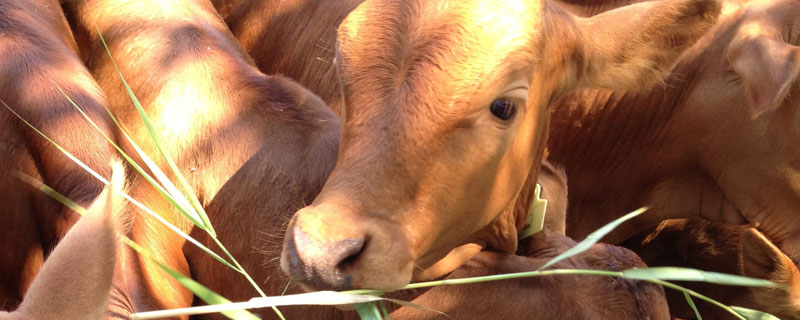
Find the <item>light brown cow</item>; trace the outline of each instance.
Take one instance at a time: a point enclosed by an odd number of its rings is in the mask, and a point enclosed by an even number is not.
[[[618,243],[640,231],[654,227],[663,219],[701,217],[712,221],[753,225],[797,263],[800,258],[800,225],[793,218],[800,209],[800,155],[796,147],[800,140],[800,109],[793,93],[800,87],[794,84],[800,68],[797,21],[800,5],[795,1],[730,1],[725,3],[724,16],[716,26],[680,59],[680,63],[664,83],[642,94],[636,94],[598,90],[585,90],[569,96],[553,107],[549,147],[551,160],[564,166],[570,179],[570,206],[567,223],[567,235],[580,238],[619,215],[644,205],[652,207],[648,213],[616,230],[607,240],[612,243]]]
[[[121,193],[124,186],[124,170],[118,163],[114,168],[114,176],[106,189],[95,201],[84,216],[74,225],[49,256],[27,292],[20,306],[13,312],[0,311],[0,319],[9,320],[87,319],[92,320],[104,319],[106,315],[106,305],[111,287],[116,252],[118,232],[122,226],[122,198]]]
[[[344,92],[345,120],[336,167],[312,205],[296,213],[288,230],[282,260],[283,269],[299,281],[315,288],[396,288],[411,281],[439,276],[454,269],[485,247],[511,253],[517,249],[517,231],[522,228],[527,210],[516,201],[527,203],[532,186],[541,157],[547,125],[546,105],[577,86],[636,88],[658,80],[662,71],[714,22],[719,7],[712,1],[670,1],[631,6],[590,19],[575,18],[546,1],[491,1],[425,2],[411,1],[364,2],[339,26],[337,62]]]
[[[81,116],[59,90],[81,105],[87,113],[112,140],[115,136],[104,108],[107,103],[104,96],[78,57],[74,40],[57,0],[8,0],[0,2],[0,194],[2,198],[0,204],[0,310],[14,309],[22,300],[44,260],[79,217],[40,191],[30,187],[14,177],[13,172],[17,170],[42,181],[81,205],[88,206],[102,190],[102,185],[70,160],[6,109],[6,105],[80,159],[107,177],[110,172],[107,165],[115,153],[111,147]]]

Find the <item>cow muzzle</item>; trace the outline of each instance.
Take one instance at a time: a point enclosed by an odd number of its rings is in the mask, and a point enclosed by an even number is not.
[[[380,223],[370,223],[369,219],[348,218],[344,213],[323,211],[318,208],[306,208],[297,212],[288,228],[281,257],[281,269],[294,280],[313,290],[345,290],[358,288],[381,289],[396,289],[410,282],[414,265],[402,235],[382,227]]]

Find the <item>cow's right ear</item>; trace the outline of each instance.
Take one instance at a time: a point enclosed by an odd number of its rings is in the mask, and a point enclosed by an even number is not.
[[[577,51],[573,56],[583,60],[579,65],[584,67],[577,70],[578,87],[598,87],[617,90],[635,90],[649,87],[661,80],[670,72],[679,56],[709,30],[716,21],[720,11],[720,4],[714,0],[667,0],[634,4],[606,12],[590,18],[576,18],[579,36]]]
[[[741,79],[744,87],[747,104],[750,108],[751,118],[755,119],[765,112],[776,109],[780,106],[787,94],[791,85],[800,73],[800,48],[765,35],[750,35],[745,33],[736,38],[729,47],[727,57],[731,67]]]

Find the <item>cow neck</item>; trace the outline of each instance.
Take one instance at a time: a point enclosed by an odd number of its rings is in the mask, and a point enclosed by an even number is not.
[[[570,167],[577,164],[590,165],[595,168],[608,168],[623,165],[625,161],[642,157],[649,150],[654,150],[667,143],[666,131],[668,123],[691,88],[693,75],[684,73],[684,76],[675,76],[646,92],[639,94],[598,89],[584,89],[567,96],[552,106],[550,128],[548,140],[549,160]]]

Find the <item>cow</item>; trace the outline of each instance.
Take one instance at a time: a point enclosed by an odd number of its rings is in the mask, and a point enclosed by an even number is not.
[[[281,292],[287,280],[280,277],[277,260],[281,242],[272,237],[282,234],[288,218],[300,206],[311,201],[335,162],[340,123],[319,98],[288,79],[261,74],[235,43],[222,22],[216,18],[209,3],[181,1],[135,4],[99,0],[67,3],[68,16],[77,17],[73,24],[79,46],[87,49],[84,53],[87,65],[108,97],[112,109],[131,132],[133,139],[152,154],[154,147],[147,144],[145,128],[135,124],[137,115],[130,108],[127,94],[100,41],[101,33],[117,65],[146,110],[183,171],[206,210],[222,241],[236,257],[248,257],[240,261],[267,293]],[[239,274],[228,270],[204,253],[157,226],[146,216],[135,215],[129,237],[154,249],[152,254],[176,270],[192,277],[231,300],[244,300],[257,294]],[[112,301],[113,316],[123,317],[133,311],[186,306],[198,302],[148,261],[124,249],[121,255],[128,268],[118,277]],[[347,316],[334,309],[285,308],[284,313],[288,318],[309,317],[332,318]],[[144,186],[134,183],[131,192],[134,197],[159,209],[167,209]],[[191,234],[209,246],[214,241],[195,229]],[[179,221],[175,213],[164,211],[168,219]],[[192,225],[178,223],[188,231]],[[262,315],[269,316],[273,311],[264,310]],[[157,67],[141,69],[142,64]]]
[[[207,213],[221,241],[266,292],[279,294],[286,284],[274,260],[282,242],[273,238],[283,233],[290,214],[313,199],[333,166],[339,135],[339,121],[317,96],[289,79],[260,73],[237,43],[208,1],[142,1],[130,2],[92,0],[88,1],[64,1],[64,7],[85,63],[107,96],[111,109],[137,144],[163,168],[167,167],[149,137],[115,68],[118,67],[150,118],[161,139]],[[137,311],[191,306],[194,302],[193,295],[158,267],[157,261],[208,286],[233,301],[251,298],[259,294],[239,273],[229,269],[146,214],[131,214],[130,238],[150,250],[150,260],[126,248],[119,253],[125,269],[117,274],[110,302],[111,318],[124,318]],[[130,194],[184,231],[215,251],[217,247],[210,236],[187,221],[141,178],[132,182]],[[304,309],[286,309],[286,317],[305,318]],[[131,155],[137,155],[126,142],[122,147]],[[109,53],[103,46],[101,35],[108,45]]]
[[[115,158],[115,151],[102,135],[114,140],[116,134],[106,113],[107,102],[104,95],[78,56],[77,47],[58,2],[54,0],[9,0],[0,2],[0,192],[3,196],[0,207],[3,222],[0,227],[0,309],[7,310],[16,308],[30,288],[34,278],[58,242],[78,219],[79,215],[67,209],[38,190],[27,186],[15,177],[16,171],[43,182],[80,205],[87,206],[100,194],[103,185],[57,150],[54,146],[17,118],[11,110],[105,177],[111,173],[107,163]],[[76,111],[65,95],[84,108],[86,115],[95,121],[100,134]]]
[[[735,224],[749,224],[762,233],[796,263],[800,257],[797,240],[798,228],[791,217],[800,207],[800,189],[796,182],[800,166],[800,158],[794,147],[800,138],[797,103],[794,99],[794,80],[799,69],[794,13],[800,12],[800,7],[795,1],[728,1],[719,23],[680,58],[680,63],[663,83],[642,93],[615,92],[606,90],[583,90],[568,96],[553,106],[548,149],[552,162],[564,167],[570,179],[567,235],[580,238],[623,213],[644,205],[650,205],[649,212],[616,230],[606,240],[612,243],[619,243],[639,232],[656,226],[664,219],[701,217],[711,221]]]
[[[282,234],[286,219],[305,201],[310,201],[334,163],[339,124],[317,97],[285,78],[266,76],[255,70],[206,3],[198,2],[198,6],[186,6],[187,2],[137,4],[128,4],[112,1],[64,2],[77,40],[66,51],[45,47],[36,49],[43,58],[51,54],[68,56],[75,69],[66,70],[60,76],[76,82],[55,82],[80,106],[92,114],[110,106],[137,142],[152,154],[153,150],[129,106],[112,64],[99,38],[104,35],[110,50],[161,133],[177,153],[179,166],[194,174],[190,179],[224,242],[233,244],[231,250],[255,276],[271,292],[284,285],[276,263],[281,243],[266,237]],[[82,220],[57,248],[71,248],[70,253],[53,253],[19,310],[10,316],[53,318],[52,309],[38,307],[71,289],[87,297],[68,311],[60,309],[58,317],[99,318],[105,305],[100,298],[108,295],[109,266],[85,255],[74,257],[77,234],[93,239],[87,244],[100,245],[109,243],[87,234],[86,227],[94,221],[90,216]],[[231,299],[250,298],[255,292],[235,273],[223,270],[204,253],[183,243],[150,218],[125,208],[125,216],[132,220],[127,235],[149,249],[151,255],[176,270],[192,276]],[[126,318],[133,312],[157,308],[187,306],[193,303],[191,295],[154,266],[153,262],[123,247],[119,252],[111,297],[109,318]],[[191,229],[139,179],[132,182],[130,194],[161,213],[185,230]],[[84,139],[82,144],[68,145],[68,149],[99,153],[110,146],[103,141]],[[56,14],[67,27],[58,6],[46,7],[24,7],[10,17],[43,12]],[[65,287],[63,282],[52,282],[53,269],[61,270],[60,276],[86,276],[77,286]],[[108,101],[79,62],[75,63],[76,47],[107,95]],[[93,129],[77,126],[51,135],[58,141],[77,133],[84,134]],[[175,117],[191,114],[201,123],[178,127]],[[649,300],[664,301],[657,287],[643,287]],[[74,271],[85,263],[106,269],[96,272]],[[90,104],[78,93],[91,89],[97,104]],[[629,263],[630,255],[594,254],[613,261],[620,257]],[[64,96],[41,103],[42,108],[57,106]],[[227,122],[203,117],[219,117],[222,111],[232,113]],[[316,312],[326,317],[343,315],[334,309]],[[309,316],[307,309],[297,309],[286,316]],[[24,94],[36,95],[42,87],[24,87]],[[138,160],[129,144],[122,142],[121,147]],[[200,232],[192,233],[208,245],[212,242]],[[46,141],[36,136],[30,141],[47,146]],[[71,31],[65,28],[62,33],[71,44]],[[48,29],[41,33],[42,38],[52,37],[54,33]],[[616,289],[628,294],[630,287],[624,284]],[[247,142],[231,148],[238,138]],[[257,246],[257,255],[251,258],[252,246]],[[544,294],[554,289],[546,286],[540,289]],[[158,66],[153,69],[140,69],[141,65]],[[95,121],[103,128],[109,128],[106,122]],[[6,52],[18,54],[16,45]],[[100,257],[109,258],[114,255],[106,251]],[[55,150],[48,157],[62,157]],[[573,258],[571,265],[585,265]],[[662,314],[656,307],[647,312]],[[53,124],[41,120],[37,126]],[[113,139],[115,131],[105,132]],[[244,92],[235,91],[240,84]],[[631,265],[642,265],[637,259]]]
[[[793,146],[798,141],[797,102],[792,99],[798,69],[794,15],[800,8],[794,1],[726,1],[718,24],[681,57],[678,65],[663,84],[641,93],[583,90],[568,96],[553,106],[548,147],[551,161],[565,168],[570,177],[569,212],[567,216],[567,235],[580,238],[624,212],[646,205],[651,207],[648,213],[617,229],[605,241],[619,243],[638,233],[658,226],[665,219],[701,218],[719,224],[747,224],[765,237],[764,242],[777,245],[785,259],[772,259],[777,262],[798,261],[796,230],[791,218],[800,207],[800,190],[795,183],[800,161]],[[712,286],[700,286],[700,290],[731,304],[758,300],[757,308],[774,312],[788,318],[798,318],[797,295],[779,296],[762,295],[760,299],[728,293],[721,294]],[[712,263],[694,264],[690,261],[708,261],[707,251],[683,251],[679,263],[709,270],[749,275],[743,269],[731,268],[739,263],[735,255],[723,255]],[[574,13],[589,15],[623,3],[610,1],[585,1],[583,6],[572,0]],[[634,246],[649,265],[670,265],[674,260],[655,257]],[[794,292],[799,284],[768,273],[760,273],[764,277],[787,285]],[[696,246],[708,245],[710,237],[695,237],[690,231],[683,237],[699,241]],[[737,242],[719,236],[717,242],[710,242],[717,249]],[[785,310],[774,310],[775,306],[786,306]],[[728,257],[727,264],[719,261]]]
[[[489,1],[427,2],[399,1],[363,2],[339,24],[334,63],[343,93],[343,128],[336,165],[315,201],[295,214],[288,227],[281,261],[283,270],[311,289],[375,288],[393,289],[414,281],[435,278],[452,271],[484,248],[513,254],[517,248],[517,233],[523,226],[530,197],[543,151],[548,124],[547,105],[575,88],[594,86],[633,90],[659,80],[661,73],[670,69],[674,60],[714,23],[720,6],[714,1],[667,1],[629,6],[587,19],[575,18],[549,1]]]
[[[652,230],[646,231],[626,241],[625,246],[634,250],[651,265],[664,266],[676,266],[700,269],[709,269],[730,274],[735,274],[770,280],[785,286],[786,290],[756,287],[732,289],[728,286],[689,282],[680,284],[729,305],[741,306],[768,312],[782,319],[800,319],[800,273],[796,265],[761,233],[755,227],[708,221],[702,218],[665,220]],[[691,318],[695,313],[690,309],[682,293],[675,291],[666,291],[672,315],[681,318]],[[703,318],[724,319],[733,318],[719,307],[694,299]]]
[[[84,216],[70,230],[51,253],[25,295],[24,300],[14,312],[0,311],[0,319],[7,320],[87,319],[94,320],[105,319],[107,303],[115,265],[115,257],[118,244],[118,232],[123,229],[122,202],[122,193],[124,186],[124,173],[122,165],[118,163],[113,166],[114,174],[109,185],[90,207]]]

